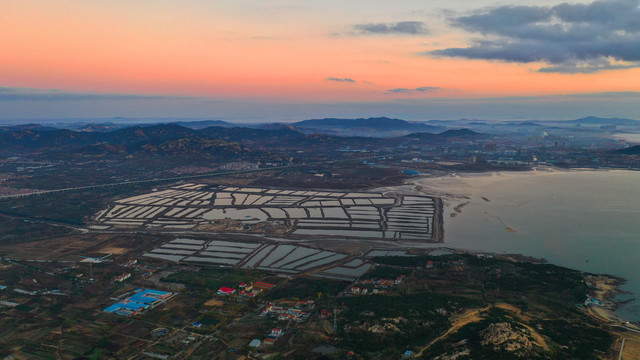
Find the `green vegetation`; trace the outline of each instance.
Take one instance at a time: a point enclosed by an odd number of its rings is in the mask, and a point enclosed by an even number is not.
[[[340,316],[343,320],[339,334],[339,344],[341,348],[355,351],[364,358],[379,358],[398,357],[407,349],[419,352],[425,345],[456,325],[451,316],[466,309],[470,320],[463,322],[458,330],[429,346],[421,358],[428,359],[443,355],[466,359],[596,359],[598,354],[606,352],[612,344],[612,339],[608,332],[598,327],[594,320],[580,312],[576,304],[583,300],[588,290],[580,272],[552,265],[513,261],[500,258],[479,258],[473,255],[455,254],[446,256],[376,257],[374,261],[381,264],[363,278],[391,278],[405,274],[407,279],[392,289],[392,294],[357,296],[340,300],[347,310]],[[427,287],[431,292],[418,291]],[[433,267],[425,268],[431,260]]]
[[[52,225],[44,222],[25,219],[6,217],[0,217],[0,245],[9,245],[21,243],[29,241],[35,241],[69,234],[74,231],[70,228],[58,225]]]
[[[321,279],[298,278],[285,282],[276,288],[271,290],[268,297],[275,299],[316,299],[320,293],[322,297],[333,297],[345,289],[347,283],[343,281]]]
[[[373,257],[372,260],[377,263],[386,265],[406,267],[426,267],[429,261],[436,261],[440,262],[452,260],[456,260],[468,258],[464,255],[460,255],[454,254],[456,255],[432,256],[383,256]]]
[[[559,345],[553,349],[557,359],[566,359],[570,358],[581,359],[599,359],[596,353],[606,353],[612,344],[613,340],[612,336],[607,332],[602,329],[593,321],[589,319],[582,318],[580,319],[566,319],[544,320],[535,321],[534,324],[539,329],[542,334],[551,338]]]
[[[365,274],[361,279],[394,279],[402,275],[406,276],[411,275],[414,271],[414,269],[400,268],[389,267],[381,266],[377,266]]]
[[[101,209],[115,197],[125,194],[131,194],[142,193],[149,190],[150,184],[142,184],[108,188],[93,189],[80,191],[66,192],[47,194],[43,196],[33,196],[21,198],[5,199],[0,199],[0,212],[6,215],[11,215],[35,221],[46,221],[77,226],[83,226],[87,219]],[[60,185],[50,184],[47,188],[58,188]]]
[[[515,263],[486,261],[481,261],[477,265],[485,265],[484,270],[491,264],[496,268],[492,271],[485,271],[485,290],[490,291],[496,291],[508,294],[522,294],[541,303],[558,308],[567,308],[572,311],[575,304],[584,301],[587,287],[583,280],[583,276],[580,272],[569,269],[547,264],[534,264],[522,262]]]
[[[367,316],[373,319],[378,319],[402,317],[410,317],[419,320],[428,320],[439,315],[446,318],[445,314],[461,310],[466,307],[477,306],[481,305],[481,301],[455,296],[450,296],[434,293],[416,293],[409,295],[381,295],[359,296],[345,298],[342,302],[349,310],[345,312],[344,317],[348,321],[356,321],[362,319],[362,314],[367,312]]]
[[[480,305],[480,301],[454,296],[445,296],[434,293],[415,293],[417,294],[394,296],[382,295],[362,296],[346,298],[342,301],[348,310],[340,316],[349,330],[340,331],[341,346],[362,353],[384,351],[388,354],[403,352],[405,348],[418,346],[435,338],[450,326],[448,315],[467,307]]]
[[[257,280],[265,275],[255,271],[240,271],[231,269],[215,268],[203,268],[198,272],[188,271],[180,271],[162,279],[164,281],[180,283],[186,285],[189,292],[210,296],[216,293],[219,288],[224,286],[229,287],[236,287],[242,283],[249,283]]]
[[[355,352],[354,359],[398,359],[409,349],[424,360],[444,356],[460,359],[531,359],[535,360],[596,359],[611,348],[612,338],[605,328],[584,313],[578,304],[587,292],[582,273],[553,265],[518,262],[506,257],[484,258],[463,254],[444,256],[379,257],[374,260],[379,264],[363,277],[369,279],[392,279],[405,275],[400,283],[389,286],[384,284],[354,285],[368,290],[367,294],[349,289],[346,282],[316,278],[287,278],[270,276],[262,272],[206,266],[167,265],[163,262],[139,258],[140,263],[153,269],[174,272],[160,281],[159,288],[182,284],[186,287],[165,303],[133,317],[122,317],[101,311],[117,296],[139,287],[137,283],[113,284],[108,280],[122,271],[117,261],[94,265],[93,274],[97,281],[67,280],[74,274],[87,271],[83,266],[67,270],[55,276],[51,274],[60,264],[46,262],[23,265],[5,263],[1,274],[8,279],[3,285],[32,289],[39,286],[48,289],[67,284],[68,296],[9,294],[21,305],[0,308],[0,330],[0,356],[14,355],[9,349],[20,346],[19,356],[36,359],[49,359],[53,347],[69,358],[128,358],[137,356],[141,348],[159,354],[173,356],[191,349],[191,359],[231,359],[248,355],[249,351],[290,359],[317,359],[322,356],[311,350],[324,344],[335,347],[335,353],[324,355],[324,359],[345,359],[349,351]],[[261,316],[262,309],[283,299],[315,300],[315,306],[284,301],[276,305],[286,309],[297,306],[312,313],[305,322],[288,321],[272,316]],[[259,280],[276,284],[273,289],[264,291],[255,298],[215,295],[219,287],[226,286],[237,288],[240,283],[251,283]],[[150,241],[141,235],[116,235],[112,241],[106,235],[92,235],[99,239],[101,247]],[[254,350],[247,347],[252,338],[265,339],[274,326],[286,331],[271,347]],[[154,335],[153,329],[168,329],[164,335]],[[335,316],[337,328],[332,327]]]
[[[425,352],[422,359],[430,359],[438,355],[446,354],[451,355],[462,352],[468,352],[468,359],[504,360],[517,358],[534,360],[553,359],[562,360],[567,359],[596,360],[601,358],[596,353],[606,353],[612,344],[611,335],[595,326],[589,319],[584,318],[580,321],[554,320],[533,321],[528,327],[513,317],[512,313],[495,307],[484,313],[481,321],[469,323],[443,341],[436,343]],[[503,334],[505,342],[495,346],[488,345],[486,333],[491,324],[507,324],[511,332]],[[529,329],[534,329],[547,339],[552,339],[553,342],[546,351],[537,341]],[[503,347],[508,344],[516,351],[508,351]],[[515,340],[520,335],[520,344]],[[512,338],[507,340],[507,335]],[[529,343],[528,347],[522,346]]]

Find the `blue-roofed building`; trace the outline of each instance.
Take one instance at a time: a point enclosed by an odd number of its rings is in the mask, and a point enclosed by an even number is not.
[[[136,293],[124,300],[123,300],[104,309],[104,311],[125,316],[134,315],[147,308],[154,305],[160,301],[170,297],[173,293],[148,289],[138,289]]]
[[[145,295],[146,294],[151,294],[158,295],[164,297],[171,295],[171,294],[172,293],[163,291],[148,289],[144,290]]]
[[[104,309],[104,311],[109,312],[114,312],[120,308],[119,304],[114,304]]]
[[[124,308],[134,310],[141,310],[148,307],[148,305],[143,303],[135,302],[127,302],[123,303],[119,303],[116,305],[118,305],[122,308]]]
[[[149,297],[148,297],[138,294],[132,295],[134,296],[129,297],[129,300],[142,303],[151,304],[159,300],[160,299]]]

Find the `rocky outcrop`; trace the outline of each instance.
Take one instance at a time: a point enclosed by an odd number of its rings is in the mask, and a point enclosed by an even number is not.
[[[506,322],[500,323],[491,323],[486,329],[481,332],[482,339],[481,344],[486,347],[492,348],[494,351],[507,352],[511,353],[517,357],[525,357],[534,351],[535,344],[531,333],[528,329],[519,327],[517,328]]]

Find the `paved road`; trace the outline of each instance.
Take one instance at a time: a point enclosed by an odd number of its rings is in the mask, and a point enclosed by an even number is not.
[[[622,360],[623,358],[623,353],[626,340],[636,342],[640,343],[639,341],[629,338],[623,338],[620,351],[619,354],[618,360]]]

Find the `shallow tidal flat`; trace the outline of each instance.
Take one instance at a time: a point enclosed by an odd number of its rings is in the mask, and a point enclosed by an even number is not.
[[[465,174],[417,180],[413,186],[398,187],[394,190],[439,196],[444,199],[444,246],[472,250],[502,253],[517,253],[538,258],[544,258],[555,264],[589,272],[615,275],[628,279],[621,289],[632,293],[618,296],[617,300],[640,296],[640,274],[637,270],[640,251],[640,193],[640,172],[618,170],[602,171],[576,171],[539,170],[530,172],[473,174]],[[627,320],[640,320],[640,303],[634,300],[617,310],[617,314]]]

